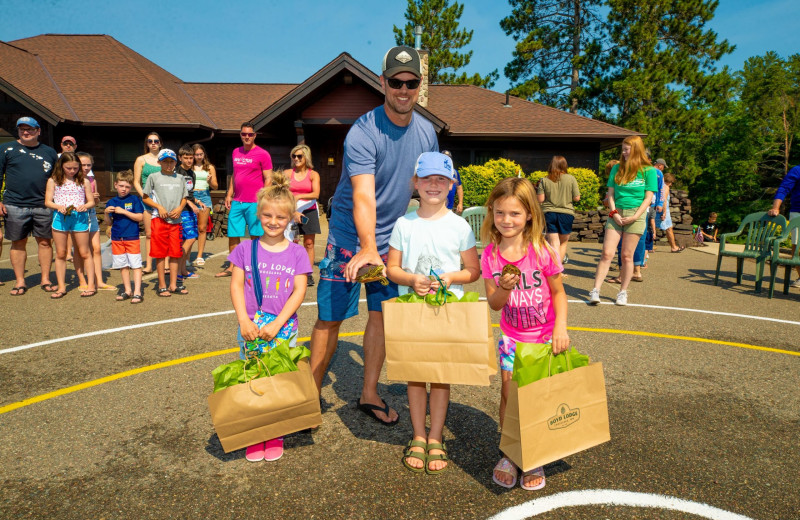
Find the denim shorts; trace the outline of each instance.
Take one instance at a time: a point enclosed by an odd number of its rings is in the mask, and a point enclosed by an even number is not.
[[[15,241],[25,239],[30,235],[36,238],[52,239],[52,234],[53,210],[46,208],[36,208],[22,207],[6,204],[7,214],[5,218],[5,238],[10,241]]]
[[[54,210],[53,215],[52,228],[54,231],[65,232],[88,232],[90,228],[89,215],[88,211],[81,212],[73,211],[68,216]]]
[[[207,206],[209,210],[212,210],[213,203],[210,194],[210,190],[195,190],[194,195],[195,199],[200,201]]]
[[[99,232],[99,224],[97,218],[96,209],[91,207],[88,211],[89,215],[89,233]]]
[[[263,229],[257,215],[257,203],[247,203],[233,200],[228,216],[227,233],[229,237],[243,237],[249,232],[250,237],[259,237],[263,235]]]
[[[325,258],[320,262],[320,278],[317,291],[318,311],[319,319],[325,321],[342,321],[358,314],[358,308],[361,285],[359,282],[347,282],[344,276],[344,270],[346,265],[355,253],[349,250],[335,246],[329,243],[326,248]],[[364,284],[367,300],[367,307],[369,311],[382,311],[382,302],[398,296],[398,285],[392,282],[385,286],[378,281],[374,281]],[[383,262],[387,262],[386,255],[382,255]]]

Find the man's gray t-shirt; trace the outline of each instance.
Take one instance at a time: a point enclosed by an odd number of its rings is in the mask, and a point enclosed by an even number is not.
[[[188,193],[184,176],[174,173],[170,175],[166,175],[161,172],[157,172],[148,176],[143,190],[144,194],[149,196],[152,200],[162,206],[169,212],[177,208],[180,204],[182,199],[188,197]],[[166,215],[159,215],[156,209],[152,207],[152,216],[161,218],[165,221],[172,224],[180,224],[181,220],[180,216],[175,219],[170,218]]]
[[[395,221],[405,213],[413,192],[412,180],[416,160],[422,152],[439,151],[437,138],[433,125],[417,113],[413,114],[410,124],[404,128],[390,122],[382,105],[360,117],[349,131],[345,141],[343,171],[334,196],[328,240],[333,245],[356,252],[360,247],[353,214],[353,191],[351,177],[364,174],[375,175],[376,221],[375,237],[379,254],[387,253],[389,240]]]

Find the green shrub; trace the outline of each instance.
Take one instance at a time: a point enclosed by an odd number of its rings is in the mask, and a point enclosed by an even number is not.
[[[523,171],[516,162],[506,159],[495,159],[487,162],[483,165],[471,165],[459,168],[464,194],[464,207],[484,206],[493,188],[503,179],[509,177],[515,177]]]
[[[596,210],[600,202],[599,187],[600,189],[600,180],[596,174],[591,170],[586,168],[568,168],[568,173],[575,177],[579,187],[581,199],[573,205],[577,211],[585,211]],[[535,171],[530,174],[529,178],[534,184],[547,175],[546,171]]]
[[[458,169],[461,179],[464,195],[464,207],[481,206],[485,205],[487,199],[491,191],[499,180],[491,169],[484,166],[476,165],[470,165]]]

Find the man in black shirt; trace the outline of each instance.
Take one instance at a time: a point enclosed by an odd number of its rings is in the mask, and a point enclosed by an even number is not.
[[[58,155],[54,149],[38,141],[41,129],[39,124],[33,117],[21,117],[17,122],[18,140],[0,145],[0,187],[5,181],[5,187],[0,204],[0,215],[4,215],[6,237],[11,243],[10,258],[16,281],[11,293],[15,296],[23,295],[28,289],[25,282],[25,266],[27,259],[26,245],[28,237],[31,233],[38,243],[38,256],[41,269],[41,288],[49,293],[55,291],[58,287],[50,282],[50,271],[52,260],[52,210],[46,208],[44,203],[46,184],[50,177]]]

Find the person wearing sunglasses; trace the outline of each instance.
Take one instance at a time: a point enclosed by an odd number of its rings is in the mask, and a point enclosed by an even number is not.
[[[420,93],[421,64],[418,52],[410,47],[400,46],[390,49],[384,56],[380,81],[386,97],[383,104],[360,117],[350,129],[344,143],[343,171],[333,199],[326,254],[320,263],[320,278],[317,291],[318,318],[311,335],[311,362],[316,384],[320,388],[329,363],[337,347],[340,326],[344,320],[358,314],[360,283],[356,281],[360,268],[370,265],[381,269],[385,264],[391,232],[397,219],[404,215],[412,195],[412,178],[416,161],[421,153],[439,151],[436,133],[432,124],[414,110]],[[374,420],[388,426],[397,425],[399,415],[377,394],[377,384],[385,356],[381,302],[398,295],[398,286],[391,282],[385,286],[377,281],[365,283],[368,317],[364,338],[364,381],[357,408]]]
[[[144,143],[144,153],[135,160],[133,171],[134,171],[134,186],[140,197],[144,199],[144,193],[143,189],[150,174],[162,171],[158,161],[158,155],[162,147],[162,141],[158,133],[154,132],[150,132],[146,137]],[[145,233],[145,237],[144,244],[141,250],[144,267],[142,271],[144,275],[154,272],[152,258],[147,254],[150,247],[151,231],[151,217],[150,212],[144,212],[143,225]]]
[[[315,235],[321,233],[321,229],[317,202],[320,192],[320,175],[313,169],[310,148],[304,144],[295,146],[290,153],[292,168],[285,170],[284,175],[290,180],[290,190],[295,197],[297,206],[294,220],[298,223],[298,232],[303,235],[303,244],[308,254],[311,265],[313,270],[315,258]],[[308,273],[307,278],[307,286],[315,285],[313,273]]]
[[[230,253],[234,250],[244,236],[248,235],[252,238],[260,237],[264,232],[257,214],[257,194],[260,189],[271,185],[271,172],[273,167],[270,153],[255,144],[256,133],[252,122],[244,122],[240,128],[240,135],[243,145],[235,149],[232,154],[233,173],[227,189],[225,200],[225,206],[229,210],[227,229]],[[215,275],[218,278],[232,276],[233,265],[229,263],[227,267]]]
[[[61,141],[60,145],[61,149],[61,153],[59,153],[59,158],[62,153],[69,152],[75,152],[76,150],[77,142],[75,138],[71,136],[64,136]]]

